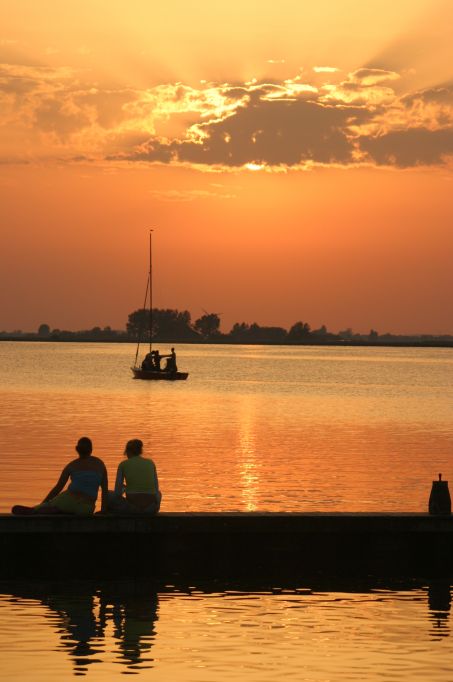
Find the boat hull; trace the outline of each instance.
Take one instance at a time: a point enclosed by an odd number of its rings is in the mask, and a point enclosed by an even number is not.
[[[148,380],[164,380],[169,381],[182,380],[186,380],[188,377],[188,372],[184,372],[176,371],[177,372],[165,371],[146,370],[136,367],[132,367],[131,369],[135,379]]]

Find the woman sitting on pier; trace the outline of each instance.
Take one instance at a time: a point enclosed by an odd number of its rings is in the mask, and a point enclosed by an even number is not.
[[[106,511],[108,487],[106,466],[100,459],[92,455],[92,441],[86,437],[81,437],[75,447],[79,457],[65,466],[58,481],[48,494],[42,503],[34,507],[26,507],[18,504],[12,508],[12,514],[63,514],[90,515],[94,513],[99,486],[102,490],[102,511]],[[67,489],[62,491],[69,479],[70,483]]]
[[[161,499],[156,468],[154,463],[151,459],[142,457],[143,447],[143,442],[137,438],[127,442],[125,450],[126,460],[121,462],[118,467],[114,493],[109,493],[109,511],[116,513],[136,513],[155,514],[159,511]]]

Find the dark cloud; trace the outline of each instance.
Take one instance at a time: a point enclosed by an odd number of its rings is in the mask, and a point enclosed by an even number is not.
[[[380,69],[360,69],[329,91],[328,98],[324,93],[291,91],[291,87],[270,83],[223,89],[229,99],[231,91],[241,102],[227,115],[190,128],[185,139],[167,140],[156,136],[121,157],[130,160],[154,162],[168,164],[176,162],[209,166],[241,167],[251,163],[271,167],[293,167],[309,163],[351,165],[359,161],[401,168],[441,165],[453,154],[453,104],[452,89],[448,87],[425,90],[398,98],[391,88],[381,85],[388,80],[396,80],[398,74]],[[342,99],[355,92],[361,95],[360,99]]]
[[[361,136],[358,140],[361,149],[367,153],[372,161],[378,165],[395,166],[401,168],[438,165],[444,163],[446,157],[453,154],[453,127],[436,130],[430,130],[426,128],[415,128],[397,131],[393,131],[383,135],[372,137]]]
[[[397,95],[393,87],[400,75],[393,70],[369,66],[356,70],[340,80],[313,85],[301,82],[301,76],[285,80],[267,79],[259,82],[203,83],[197,88],[179,83],[169,83],[142,90],[130,88],[107,89],[95,84],[81,83],[70,69],[39,66],[0,64],[0,92],[3,109],[3,128],[36,135],[38,149],[45,142],[51,149],[54,145],[58,159],[63,151],[70,153],[68,160],[100,154],[105,159],[169,164],[179,163],[238,169],[249,164],[277,168],[335,164],[346,166],[364,162],[401,168],[441,165],[453,154],[453,86],[449,81],[414,93]]]
[[[36,124],[42,131],[53,132],[61,136],[69,135],[89,125],[90,121],[88,114],[79,108],[71,107],[63,100],[52,97],[48,97],[40,101],[34,112],[34,119]]]
[[[237,86],[233,87],[230,87],[226,89],[225,94],[231,99],[240,99],[248,95],[249,91],[250,90],[246,87]]]
[[[349,77],[350,82],[355,83],[359,83],[365,86],[371,86],[400,78],[399,74],[393,71],[380,68],[361,68],[351,73]]]
[[[201,135],[200,139],[166,142],[153,139],[130,155],[128,159],[167,162],[176,161],[196,164],[219,165],[237,167],[250,163],[263,164],[271,166],[294,166],[305,162],[349,164],[353,161],[354,148],[348,133],[348,124],[365,122],[370,114],[362,109],[331,107],[304,100],[261,100],[255,94],[252,101],[236,110],[234,114],[223,119],[198,126]]]
[[[0,165],[29,165],[30,161],[26,159],[22,159],[10,157],[3,157],[5,158],[0,158]]]
[[[16,108],[23,106],[33,94],[43,90],[48,84],[53,74],[52,71],[44,67],[37,67],[25,65],[20,65],[0,64],[0,92],[11,97]]]
[[[67,160],[78,163],[81,162],[92,162],[93,160],[93,158],[85,155],[78,155],[76,156],[71,157]]]
[[[44,66],[36,66],[0,64],[0,92],[10,97],[11,106],[21,111],[22,120],[29,119],[36,128],[43,132],[53,132],[60,136],[66,136],[93,124],[107,130],[115,128],[131,116],[126,110],[127,105],[137,100],[137,93],[131,89],[108,90],[90,87],[81,88],[70,70],[62,68],[56,69]]]
[[[444,86],[430,88],[417,92],[406,95],[401,98],[401,101],[404,105],[409,106],[419,102],[427,103],[434,103],[442,105],[453,105],[453,84],[449,83]]]
[[[2,75],[0,70],[0,91],[9,94],[20,96],[31,92],[36,89],[36,81],[30,78],[22,78],[6,76]]]

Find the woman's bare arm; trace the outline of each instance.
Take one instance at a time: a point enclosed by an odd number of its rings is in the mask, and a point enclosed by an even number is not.
[[[157,470],[155,463],[153,461],[154,468],[154,472],[155,480],[156,490],[159,491],[159,483],[158,479]]]
[[[103,470],[101,482],[101,511],[106,512],[108,508],[108,476],[107,471],[105,466],[103,464]]]
[[[153,461],[154,468],[154,472],[156,489],[156,493],[159,504],[160,505],[162,498],[162,494],[159,488],[159,483],[158,479],[157,470],[155,463]]]
[[[117,472],[114,491],[115,495],[119,496],[121,497],[123,493],[123,486],[124,476],[123,469],[121,463],[120,463],[118,467]]]
[[[43,501],[42,504],[47,502],[52,499],[62,491],[66,484],[69,478],[70,474],[70,469],[68,464],[63,470],[61,474],[59,479],[54,487],[50,490],[48,494]]]

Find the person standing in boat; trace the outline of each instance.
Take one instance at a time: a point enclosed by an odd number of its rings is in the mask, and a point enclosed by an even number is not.
[[[127,442],[124,453],[127,459],[119,464],[116,479],[114,492],[109,494],[109,511],[116,513],[136,513],[155,514],[159,511],[162,497],[159,487],[156,467],[152,459],[143,457],[143,442],[138,439],[132,439]]]
[[[166,357],[167,359],[165,369],[165,371],[176,372],[177,372],[176,355],[174,347],[171,348],[171,353],[167,355],[160,357]]]
[[[107,511],[108,481],[106,468],[102,460],[92,455],[92,441],[86,437],[81,437],[75,448],[79,457],[65,466],[56,484],[50,491],[41,504],[34,507],[25,507],[18,504],[12,508],[12,514],[71,514],[83,516],[90,515],[94,513],[99,487],[102,492],[102,511]],[[69,479],[70,483],[67,489],[63,490]]]

